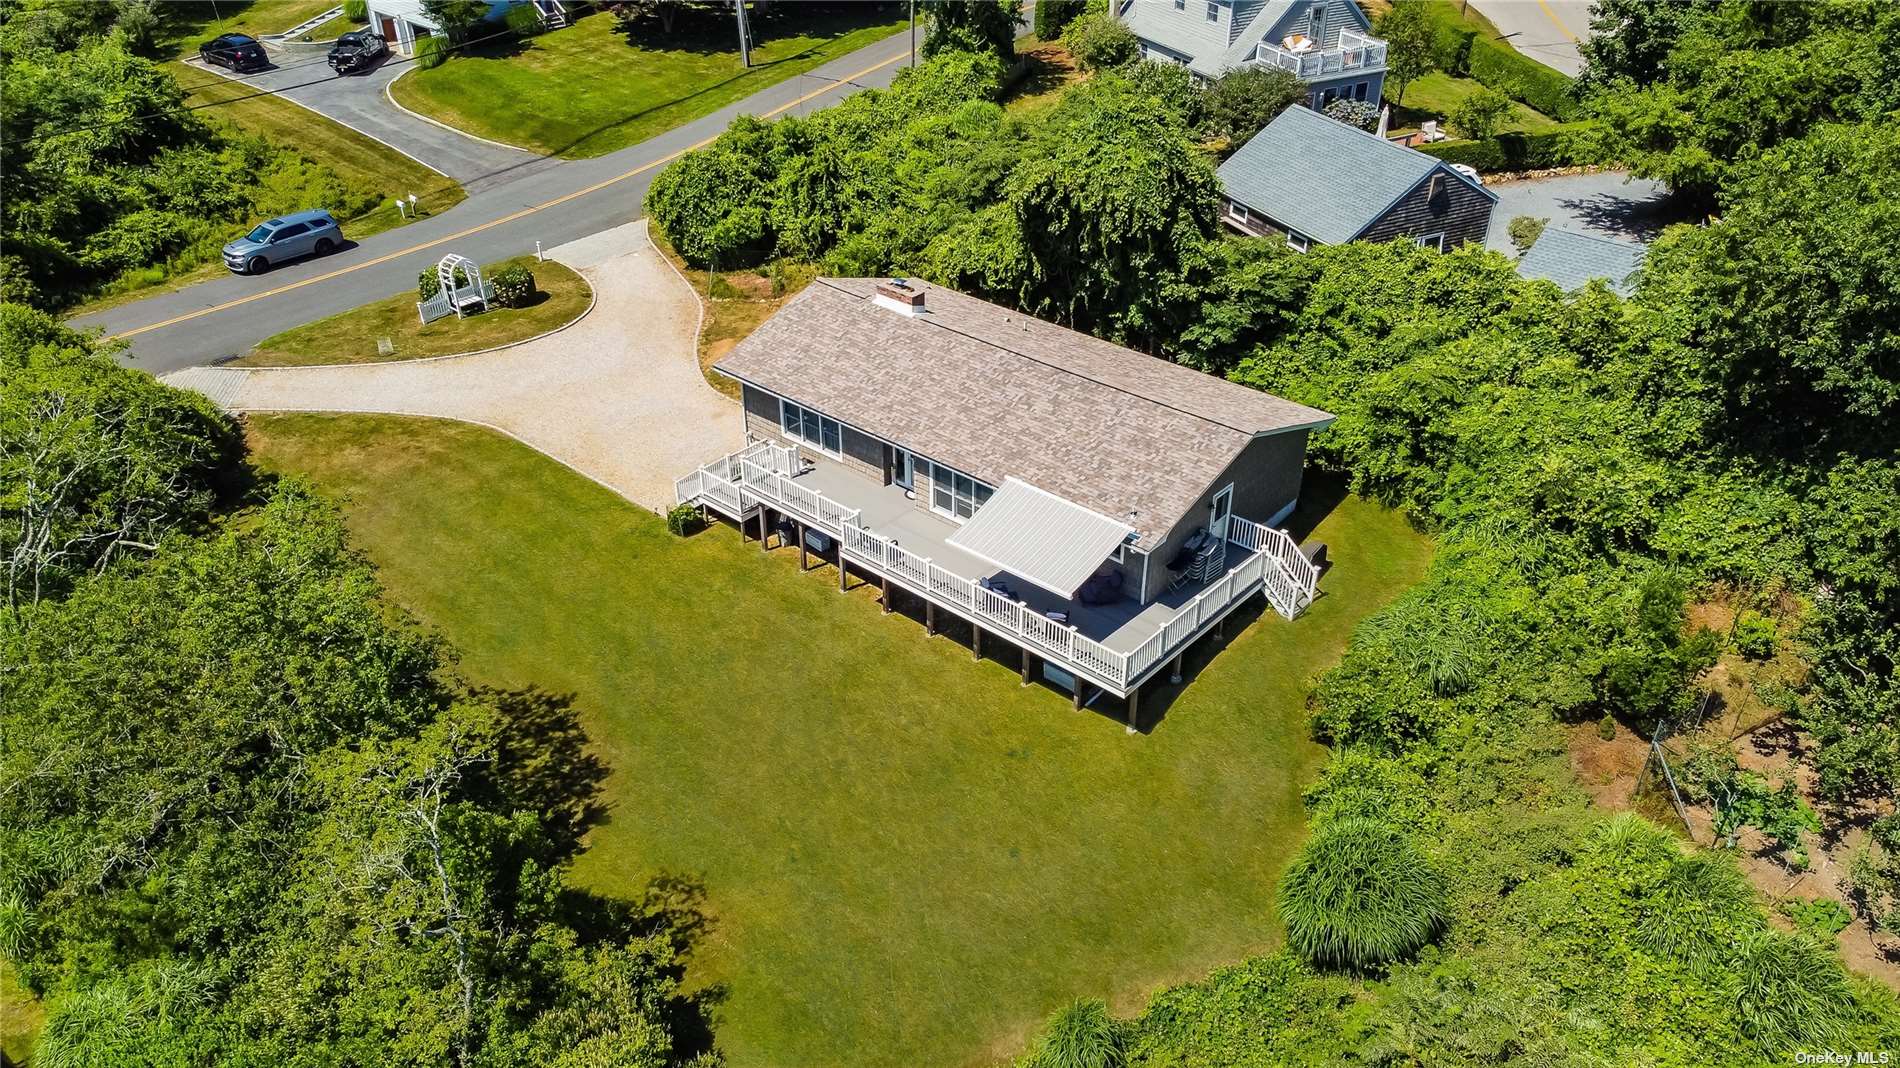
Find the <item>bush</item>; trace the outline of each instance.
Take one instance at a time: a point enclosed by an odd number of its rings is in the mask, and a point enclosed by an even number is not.
[[[498,270],[492,278],[495,302],[504,308],[524,308],[535,294],[535,280],[529,268],[521,264],[511,264]]]
[[[1605,163],[1606,159],[1592,158],[1589,150],[1601,140],[1578,135],[1596,130],[1595,123],[1570,124],[1539,132],[1508,132],[1480,141],[1451,141],[1419,146],[1419,150],[1450,163],[1466,164],[1486,173],[1543,169],[1587,163]]]
[[[1492,137],[1512,107],[1510,99],[1495,89],[1485,88],[1468,96],[1453,106],[1448,117],[1461,136],[1475,140],[1482,140]]]
[[[702,520],[699,510],[695,505],[683,503],[675,506],[666,513],[666,523],[668,530],[675,535],[684,537],[697,531],[700,527]]]
[[[1853,917],[1847,908],[1838,901],[1831,898],[1822,898],[1810,900],[1790,898],[1780,902],[1780,910],[1793,924],[1797,931],[1822,940],[1831,939],[1851,924]]]
[[[1342,98],[1326,105],[1322,112],[1327,117],[1339,122],[1370,132],[1376,129],[1379,113],[1377,106],[1373,102]]]
[[[1105,14],[1095,12],[1076,17],[1063,33],[1062,42],[1081,69],[1090,71],[1121,66],[1136,61],[1140,55],[1139,40],[1121,22]]]
[[[1207,134],[1227,137],[1236,147],[1255,135],[1289,106],[1302,105],[1309,99],[1310,90],[1298,76],[1282,68],[1251,66],[1229,71],[1214,81],[1205,94]]]
[[[1598,737],[1605,741],[1611,741],[1616,737],[1617,727],[1614,717],[1606,713],[1599,720],[1597,730]]]
[[[1508,236],[1516,249],[1520,254],[1528,250],[1537,240],[1549,222],[1549,218],[1521,215],[1510,220],[1507,229]]]
[[[354,23],[366,23],[368,19],[367,0],[344,0],[342,7],[342,12],[345,18]]]
[[[415,60],[419,68],[426,70],[438,67],[446,60],[448,46],[444,37],[438,33],[416,39],[413,47]]]
[[[508,30],[519,38],[531,37],[540,34],[544,28],[539,12],[533,4],[521,4],[508,9],[504,17],[504,23]]]
[[[1050,1019],[1031,1053],[1022,1063],[1022,1068],[1122,1068],[1127,1062],[1122,1025],[1111,1016],[1104,1002],[1096,999],[1076,1000],[1055,1013]]]
[[[1778,640],[1777,631],[1773,620],[1755,611],[1745,610],[1737,618],[1732,639],[1735,649],[1747,659],[1759,661],[1769,659],[1774,655]]]
[[[1470,76],[1481,83],[1560,121],[1571,121],[1581,116],[1584,108],[1574,95],[1572,79],[1524,56],[1505,45],[1479,37],[1470,41],[1468,67]]]
[[[1067,26],[1085,11],[1087,6],[1084,0],[1042,0],[1034,7],[1034,33],[1041,41],[1055,41],[1062,37]]]
[[[440,290],[437,268],[432,266],[418,273],[418,291],[420,300],[426,301],[434,297]],[[466,273],[458,267],[454,276],[458,288],[468,283]]]
[[[1137,91],[1155,97],[1178,115],[1183,125],[1191,128],[1198,127],[1204,119],[1204,92],[1184,66],[1172,63],[1144,60],[1130,64],[1116,72]]]
[[[1402,830],[1377,819],[1358,817],[1339,820],[1324,827],[1305,845],[1281,882],[1279,904],[1290,947],[1313,963],[1362,970],[1371,969],[1406,956],[1433,938],[1445,922],[1447,893],[1444,880]]]

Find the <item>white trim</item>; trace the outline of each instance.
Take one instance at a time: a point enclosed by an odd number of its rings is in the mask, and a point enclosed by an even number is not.
[[[976,501],[974,489],[970,497],[971,516],[960,516],[955,513],[954,507],[957,500],[955,477],[959,475],[970,480],[974,486],[980,486],[988,490],[992,496],[999,488],[951,465],[928,459],[932,467],[930,474],[930,495],[926,504],[931,512],[949,519],[960,525],[972,518],[985,502]],[[947,484],[951,500],[951,508],[947,510],[938,507],[936,500],[937,486]],[[946,483],[936,477],[938,467],[952,474],[952,478]]]
[[[1209,502],[1209,511],[1207,523],[1210,533],[1215,533],[1212,529],[1215,511],[1220,511],[1221,502],[1225,500],[1225,507],[1220,517],[1221,528],[1217,535],[1220,541],[1227,541],[1229,534],[1230,521],[1234,514],[1233,509],[1234,483],[1230,482],[1211,495]]]
[[[812,449],[826,456],[842,461],[844,456],[842,446],[844,425],[841,421],[826,415],[818,409],[779,397],[780,412],[776,430],[781,436]],[[816,442],[806,438],[803,431],[803,417],[807,412],[818,419],[819,437]],[[824,430],[827,422],[838,429],[838,448],[834,451],[823,444]],[[787,407],[796,408],[801,414],[798,433],[794,434],[789,428],[786,416]]]
[[[1445,251],[1445,233],[1441,231],[1429,234],[1419,235],[1413,238],[1418,246],[1424,248],[1432,248],[1440,252]]]
[[[1304,253],[1310,250],[1311,243],[1309,239],[1289,230],[1286,235],[1287,243],[1295,252]]]
[[[1272,528],[1277,528],[1296,510],[1298,503],[1297,495],[1293,500],[1279,510],[1262,525]]]
[[[1230,198],[1228,204],[1227,217],[1231,220],[1244,224],[1251,224],[1251,217],[1249,209],[1238,201]]]

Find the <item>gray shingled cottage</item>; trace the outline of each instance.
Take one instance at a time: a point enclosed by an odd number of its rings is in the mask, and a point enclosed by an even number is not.
[[[748,439],[741,448],[678,479],[676,499],[715,511],[768,539],[840,562],[841,589],[853,571],[883,586],[886,611],[898,589],[919,598],[932,632],[945,613],[972,624],[979,654],[985,638],[1001,637],[1019,650],[1025,684],[1035,671],[1082,702],[1097,690],[1126,698],[1132,726],[1142,683],[1165,669],[1178,678],[1182,651],[1257,593],[1290,619],[1313,598],[1316,569],[1279,525],[1299,499],[1307,435],[1333,421],[1326,413],[1149,356],[952,291],[915,282],[821,278],[805,289],[714,366],[741,385]]]
[[[1199,78],[1212,79],[1231,69],[1250,66],[1273,66],[1293,72],[1310,87],[1309,104],[1318,109],[1340,97],[1378,103],[1386,70],[1387,42],[1371,35],[1369,20],[1353,0],[1121,0],[1114,7],[1117,16],[1140,40],[1144,58],[1183,65]]]
[[[1302,251],[1314,243],[1338,244],[1356,240],[1384,241],[1403,236],[1442,250],[1485,239],[1497,195],[1434,157],[1297,106],[1286,109],[1217,169],[1225,196],[1225,222],[1236,231],[1257,236],[1284,234],[1289,244]]]

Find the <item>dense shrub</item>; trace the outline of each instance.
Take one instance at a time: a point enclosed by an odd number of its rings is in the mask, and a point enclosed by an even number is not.
[[[1550,221],[1547,217],[1520,215],[1511,219],[1507,227],[1508,236],[1516,250],[1521,254],[1535,244]]]
[[[432,266],[419,272],[418,277],[418,294],[420,300],[426,301],[436,296],[440,289],[439,273],[437,267]],[[454,282],[457,288],[464,286],[469,282],[466,272],[458,266],[453,273]]]
[[[701,524],[701,516],[698,508],[690,504],[679,504],[668,511],[665,518],[668,530],[678,536],[686,536],[696,531]]]
[[[519,38],[526,38],[540,34],[544,28],[539,12],[533,3],[525,3],[509,8],[504,17],[504,23],[508,30]]]
[[[1297,75],[1278,67],[1248,66],[1228,71],[1213,82],[1205,92],[1206,132],[1213,136],[1226,137],[1236,149],[1256,134],[1288,107],[1305,104],[1311,91]]]
[[[1304,847],[1283,877],[1279,896],[1279,910],[1287,929],[1288,945],[1303,957],[1318,964],[1365,970],[1405,957],[1433,938],[1445,922],[1445,887],[1443,878],[1402,830],[1386,822],[1354,816],[1324,825]]]
[[[1117,67],[1133,62],[1140,57],[1140,43],[1131,31],[1117,19],[1100,12],[1092,12],[1076,17],[1063,32],[1062,43],[1081,69],[1088,71]]]
[[[1322,113],[1334,120],[1370,132],[1376,130],[1379,114],[1379,109],[1374,102],[1357,100],[1342,97],[1327,104]]]
[[[1077,1000],[1053,1014],[1035,1043],[1029,1056],[1020,1063],[1019,1068],[1123,1068],[1127,1063],[1123,1026],[1110,1014],[1105,1003],[1095,999]]]
[[[1731,639],[1736,650],[1750,660],[1765,660],[1774,656],[1778,641],[1777,629],[1773,619],[1753,610],[1743,610],[1736,620]]]
[[[1183,65],[1151,60],[1144,60],[1126,65],[1107,75],[1124,79],[1135,92],[1155,97],[1177,116],[1181,125],[1189,129],[1200,129],[1205,119],[1205,91]]]
[[[1612,160],[1594,155],[1597,151],[1609,147],[1587,135],[1597,129],[1593,123],[1581,122],[1534,132],[1506,132],[1482,141],[1447,141],[1418,146],[1421,151],[1450,163],[1466,164],[1484,173],[1546,169],[1572,165],[1608,163]]]
[[[1501,93],[1487,88],[1467,96],[1451,108],[1448,118],[1461,137],[1477,140],[1490,138],[1511,110],[1511,101]]]
[[[1507,45],[1477,36],[1470,41],[1467,66],[1470,76],[1482,84],[1560,121],[1569,122],[1581,117],[1583,109],[1574,92],[1572,79],[1521,54]]]
[[[495,272],[491,279],[496,303],[505,308],[524,308],[535,294],[535,280],[530,269],[522,264],[510,264]]]
[[[425,70],[439,67],[448,57],[449,46],[446,36],[441,34],[433,34],[416,39],[413,45],[413,58],[419,68]]]
[[[368,19],[368,0],[343,0],[342,7],[343,16],[350,21],[356,23],[366,23]]]
[[[1041,0],[1034,6],[1034,33],[1041,41],[1054,41],[1060,38],[1068,25],[1088,8],[1087,0]]]

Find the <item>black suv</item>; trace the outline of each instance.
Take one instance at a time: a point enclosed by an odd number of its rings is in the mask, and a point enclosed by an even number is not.
[[[339,75],[367,69],[387,55],[388,50],[385,38],[379,34],[366,30],[355,30],[339,37],[328,54],[328,63]]]
[[[200,48],[200,57],[205,63],[227,67],[235,71],[244,72],[262,69],[271,65],[264,50],[256,39],[244,34],[225,34],[203,44]]]

